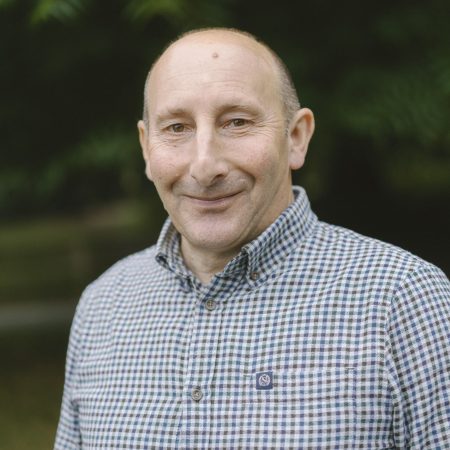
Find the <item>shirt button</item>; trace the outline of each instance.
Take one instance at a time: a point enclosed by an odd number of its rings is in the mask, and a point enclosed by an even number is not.
[[[251,272],[250,277],[253,281],[259,280],[258,279],[259,277],[259,273],[257,272]]]
[[[191,393],[191,396],[194,401],[198,401],[197,402],[201,400],[203,396],[203,394],[200,388],[194,388]]]
[[[212,311],[217,307],[217,302],[211,299],[209,299],[205,302],[205,306],[207,310]]]

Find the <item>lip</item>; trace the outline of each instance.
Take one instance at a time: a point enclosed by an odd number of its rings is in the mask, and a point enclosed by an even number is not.
[[[219,207],[223,208],[229,206],[240,193],[239,191],[234,193],[227,194],[211,197],[206,197],[186,195],[184,196],[192,203],[200,207],[209,208],[219,208]]]

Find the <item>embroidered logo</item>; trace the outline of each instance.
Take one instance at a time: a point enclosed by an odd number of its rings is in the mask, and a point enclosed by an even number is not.
[[[256,373],[256,389],[261,390],[268,390],[273,388],[273,372],[271,371],[266,371],[264,372],[260,372]]]

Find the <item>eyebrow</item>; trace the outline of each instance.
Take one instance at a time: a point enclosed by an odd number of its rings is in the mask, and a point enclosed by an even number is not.
[[[240,111],[250,114],[255,115],[260,115],[261,113],[256,105],[249,103],[241,103],[232,101],[218,106],[216,112],[219,115]],[[188,109],[181,107],[172,107],[170,106],[156,114],[156,123],[161,123],[176,117],[185,117],[191,115]]]
[[[180,116],[184,116],[188,115],[188,111],[186,109],[182,108],[173,108],[169,107],[167,108],[166,108],[162,111],[156,114],[156,122],[159,123],[164,121],[172,117]]]
[[[226,112],[241,111],[242,111],[254,114],[257,113],[257,107],[251,104],[250,104],[229,103],[231,104],[226,104],[221,106],[219,109],[220,113],[222,114]]]

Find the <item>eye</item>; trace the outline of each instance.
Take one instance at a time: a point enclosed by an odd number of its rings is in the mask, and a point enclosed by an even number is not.
[[[174,124],[173,124],[168,127],[169,131],[173,132],[174,133],[181,133],[185,131],[186,129],[184,125],[180,123],[176,123]]]
[[[234,127],[242,127],[248,124],[248,120],[241,118],[235,118],[226,123],[225,127],[227,128]]]

